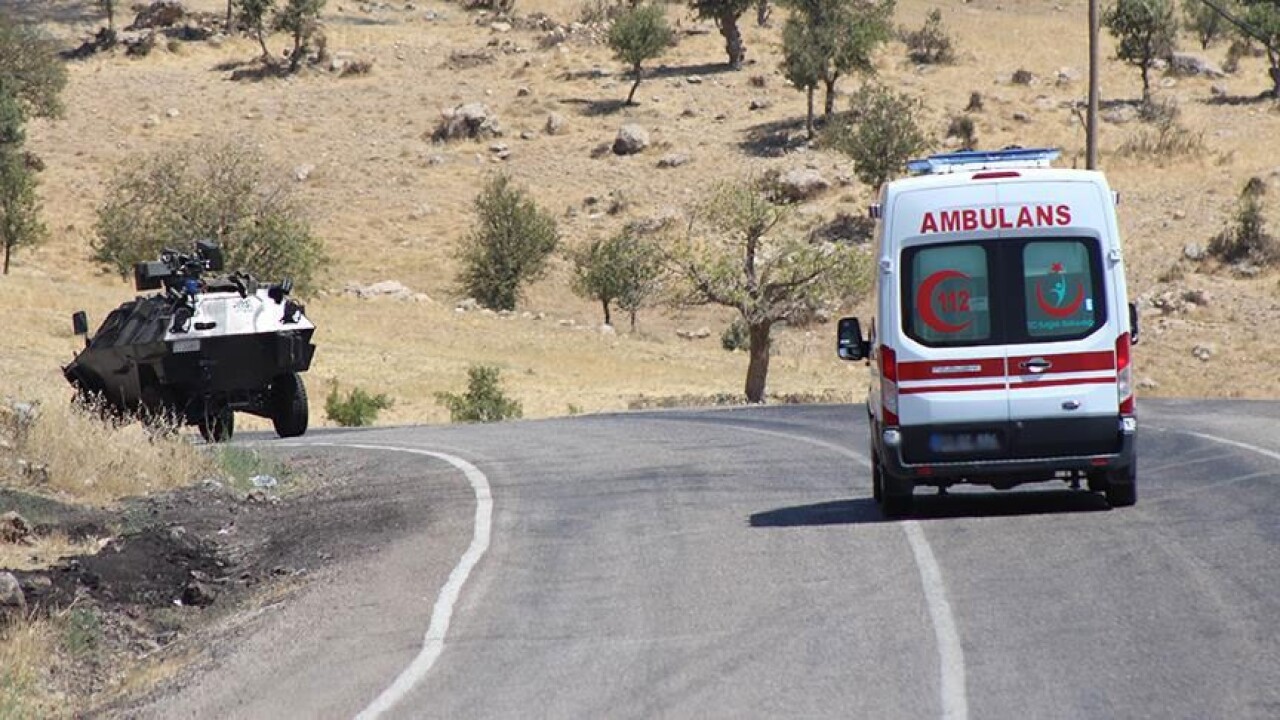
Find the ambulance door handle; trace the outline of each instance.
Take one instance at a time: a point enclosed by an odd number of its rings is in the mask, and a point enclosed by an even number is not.
[[[1040,374],[1051,368],[1052,363],[1042,358],[1032,358],[1032,359],[1021,362],[1019,366],[1022,369],[1034,374]]]

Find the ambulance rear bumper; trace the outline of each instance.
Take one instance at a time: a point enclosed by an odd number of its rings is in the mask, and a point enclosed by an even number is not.
[[[1054,479],[1059,472],[1105,472],[1114,476],[1124,473],[1134,466],[1136,455],[1136,420],[1129,416],[1117,419],[1116,442],[1111,452],[1037,456],[1012,458],[990,457],[952,461],[907,462],[904,458],[902,436],[900,428],[886,427],[875,433],[874,441],[883,472],[900,482],[910,480],[914,485],[941,486],[963,483],[1003,486]]]

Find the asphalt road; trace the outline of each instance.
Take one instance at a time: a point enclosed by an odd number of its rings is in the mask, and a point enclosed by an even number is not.
[[[1139,504],[1111,511],[1100,497],[1056,485],[1025,486],[1010,492],[956,490],[948,497],[920,496],[913,521],[886,522],[871,500],[864,409],[853,406],[811,406],[585,417],[490,426],[405,428],[307,435],[303,442],[387,447],[399,450],[332,447],[323,452],[376,454],[422,482],[435,507],[422,529],[315,583],[298,601],[244,621],[253,629],[199,679],[149,711],[157,717],[198,717],[593,718],[863,717],[868,718],[1280,718],[1280,448],[1280,403],[1145,401],[1140,404]],[[467,462],[480,470],[485,490],[461,470]]]

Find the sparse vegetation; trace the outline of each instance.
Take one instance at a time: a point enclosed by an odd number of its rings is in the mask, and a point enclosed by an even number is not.
[[[155,258],[163,248],[190,248],[196,240],[211,239],[218,241],[224,252],[228,270],[243,269],[271,282],[291,276],[297,293],[308,295],[328,260],[320,240],[313,235],[302,204],[284,183],[284,171],[269,169],[262,154],[238,142],[180,147],[130,159],[109,182],[104,200],[97,210],[96,236],[92,243],[93,259],[127,277],[137,262]]]
[[[976,126],[972,118],[966,115],[958,115],[950,117],[946,133],[947,137],[957,139],[963,149],[974,149],[977,145]]]
[[[1140,69],[1143,89],[1142,101],[1150,102],[1150,71],[1158,59],[1167,58],[1176,49],[1178,26],[1178,21],[1173,0],[1116,0],[1115,4],[1104,10],[1101,22],[1118,41],[1116,53],[1117,58]]]
[[[521,286],[539,277],[560,239],[554,218],[538,207],[534,201],[505,174],[497,174],[490,179],[475,200],[476,224],[461,246],[460,257],[463,266],[460,279],[463,291],[486,307],[495,310],[513,310],[521,293]]]
[[[626,64],[635,77],[626,101],[627,105],[631,105],[642,78],[642,65],[645,61],[658,57],[671,43],[673,35],[666,21],[664,7],[656,3],[633,5],[615,19],[608,33],[607,42],[617,60]]]
[[[1245,262],[1261,266],[1269,266],[1280,264],[1280,243],[1267,231],[1263,200],[1266,193],[1266,184],[1262,179],[1254,177],[1246,183],[1239,197],[1232,225],[1213,237],[1208,246],[1208,252],[1225,263],[1232,264]]]
[[[858,299],[869,285],[869,259],[859,248],[836,243],[810,244],[805,235],[788,222],[788,209],[771,201],[752,183],[722,183],[711,190],[708,199],[692,208],[688,234],[677,241],[672,261],[684,284],[675,301],[684,305],[719,305],[736,309],[748,331],[749,359],[745,384],[747,402],[763,402],[769,367],[772,331],[775,325],[809,317],[826,306]]]
[[[954,61],[954,51],[951,37],[944,26],[940,9],[936,8],[930,11],[922,28],[902,33],[902,38],[908,49],[908,56],[915,62],[923,64],[946,64]]]
[[[920,127],[918,119],[922,106],[919,100],[877,84],[864,85],[852,98],[848,117],[828,128],[823,142],[853,159],[856,174],[861,181],[875,188],[904,170],[907,160],[931,147],[931,141]]]
[[[657,243],[641,234],[630,226],[609,238],[593,242],[571,255],[575,268],[574,289],[580,296],[601,302],[605,325],[612,325],[611,305],[615,304],[630,316],[631,329],[635,331],[638,311],[654,299],[662,288],[664,254]]]
[[[1172,116],[1164,115],[1152,121],[1153,128],[1138,129],[1118,147],[1117,153],[1122,156],[1158,158],[1162,159],[1199,154],[1204,150],[1204,131],[1193,131],[1180,124]]]
[[[338,383],[334,382],[326,399],[325,408],[327,417],[342,427],[362,427],[374,424],[380,411],[390,408],[394,402],[385,393],[372,394],[358,387],[354,387],[344,395],[340,393]]]
[[[438,392],[435,396],[437,402],[443,405],[449,410],[452,423],[479,423],[498,422],[522,417],[523,411],[520,403],[507,397],[500,386],[500,370],[494,366],[474,365],[468,368],[468,390],[462,395],[446,392]]]
[[[1272,96],[1280,99],[1280,4],[1273,0],[1243,0],[1244,10],[1242,19],[1251,32],[1252,39],[1261,43],[1265,49],[1268,60],[1270,77],[1272,81]],[[1245,34],[1237,28],[1237,33]]]

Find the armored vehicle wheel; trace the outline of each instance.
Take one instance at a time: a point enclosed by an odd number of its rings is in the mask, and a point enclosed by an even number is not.
[[[302,436],[307,431],[309,414],[307,393],[299,373],[290,373],[276,378],[272,385],[271,394],[271,415],[274,427],[278,435],[283,438]]]
[[[213,443],[227,442],[232,438],[234,431],[234,413],[229,407],[225,407],[213,412],[207,412],[197,423],[200,434],[206,442]]]

